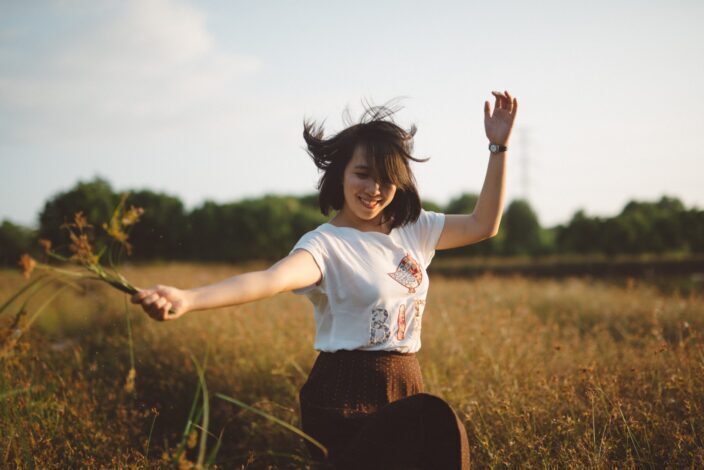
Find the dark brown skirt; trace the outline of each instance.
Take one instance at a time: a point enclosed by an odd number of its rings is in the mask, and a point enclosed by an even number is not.
[[[469,453],[466,432],[463,424],[448,404],[440,398],[423,392],[424,387],[419,364],[415,354],[384,351],[339,350],[333,353],[320,352],[307,379],[299,394],[303,430],[328,448],[327,460],[319,448],[306,441],[310,454],[315,460],[329,462],[337,468],[400,468],[469,469]]]

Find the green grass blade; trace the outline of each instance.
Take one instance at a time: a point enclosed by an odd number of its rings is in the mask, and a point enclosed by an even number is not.
[[[51,276],[45,275],[44,276],[40,276],[33,280],[29,283],[24,286],[20,289],[3,304],[0,308],[0,314],[10,305],[25,292],[31,288],[36,284],[41,281],[45,280]]]
[[[200,415],[201,410],[198,406],[198,402],[200,397],[201,389],[200,380],[197,385],[196,390],[187,421],[187,422],[182,435],[181,441],[177,447],[177,451],[174,457],[174,463],[177,463],[181,455],[185,448],[187,440],[191,430],[192,424]]]
[[[131,321],[129,308],[126,296],[124,298],[124,306],[127,326],[128,338],[129,353],[130,357],[130,363],[131,369],[135,369],[134,347]]]
[[[67,284],[58,289],[37,309],[28,319],[24,326],[25,330],[29,328],[36,319],[53,300],[65,289],[73,285]]]
[[[209,419],[209,399],[207,385],[205,381],[204,372],[200,365],[197,361],[194,356],[191,356],[196,368],[203,393],[202,395],[203,399],[202,407],[203,411],[201,426],[202,431],[201,433],[198,454],[196,465],[200,468],[202,468],[206,455]]]
[[[307,440],[317,447],[320,448],[326,458],[328,454],[327,448],[325,446],[315,439],[296,427],[277,418],[262,411],[252,407],[240,401],[226,395],[215,393],[216,397],[232,403],[262,416],[280,425]]]
[[[220,448],[222,442],[222,438],[224,433],[224,429],[222,429],[215,445],[208,456],[204,464],[205,468],[209,468],[213,466],[216,456]]]
[[[145,450],[145,460],[149,461],[148,460],[148,456],[150,445],[151,440],[154,427],[157,416],[157,414],[154,414],[154,416],[151,425],[148,437]]]

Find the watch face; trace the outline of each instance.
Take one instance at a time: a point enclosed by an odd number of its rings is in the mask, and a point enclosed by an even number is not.
[[[496,152],[498,150],[498,146],[495,144],[491,144],[489,148],[491,152]]]

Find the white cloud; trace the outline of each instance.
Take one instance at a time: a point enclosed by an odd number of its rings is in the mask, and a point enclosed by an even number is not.
[[[256,72],[261,64],[256,58],[220,50],[207,28],[205,15],[192,6],[168,0],[118,2],[105,11],[104,4],[94,17],[98,19],[90,27],[81,29],[80,35],[66,38],[64,42],[54,43],[50,35],[39,47],[48,58],[33,64],[32,57],[25,57],[27,66],[16,67],[14,72],[0,73],[0,110],[14,116],[9,139],[30,142],[39,139],[50,139],[55,142],[64,141],[111,139],[124,132],[142,132],[166,127],[176,130],[205,115],[218,114],[207,112],[223,108],[223,102],[237,102],[238,80]],[[69,3],[61,6],[87,16],[84,5]]]

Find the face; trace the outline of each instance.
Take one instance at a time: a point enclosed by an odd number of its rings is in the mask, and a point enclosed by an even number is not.
[[[345,201],[342,212],[347,219],[353,223],[365,224],[369,222],[377,225],[381,220],[382,211],[392,202],[397,189],[394,184],[380,182],[372,174],[367,162],[363,148],[358,146],[344,171],[343,182],[343,189]]]

